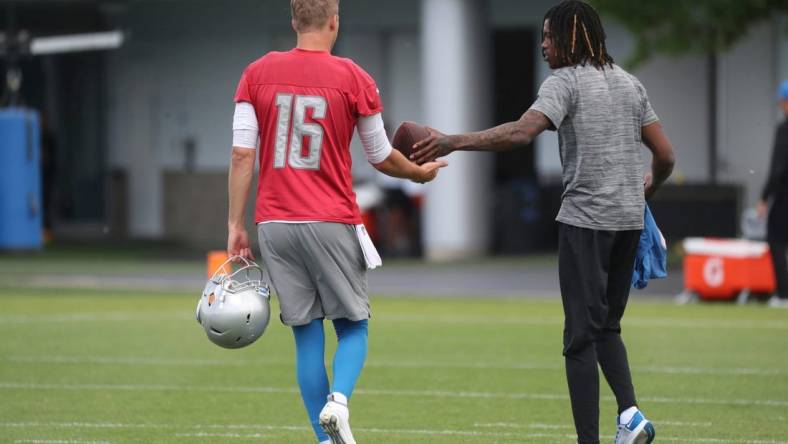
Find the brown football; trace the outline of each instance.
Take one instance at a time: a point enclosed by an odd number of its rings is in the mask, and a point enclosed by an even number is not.
[[[409,158],[413,150],[413,145],[417,142],[429,137],[429,130],[424,126],[414,122],[406,121],[399,126],[394,135],[392,141],[392,147],[401,152],[405,157]]]

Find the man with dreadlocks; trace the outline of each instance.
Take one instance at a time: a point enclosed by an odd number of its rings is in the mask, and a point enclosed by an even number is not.
[[[565,317],[563,353],[578,443],[599,444],[599,389],[598,362],[619,404],[615,444],[650,443],[654,438],[654,427],[638,409],[620,324],[628,298],[637,247],[644,224],[644,203],[670,175],[674,162],[673,150],[650,103],[643,85],[633,76],[615,64],[605,45],[605,33],[597,12],[589,5],[580,1],[565,1],[546,12],[543,23],[542,53],[554,73],[541,85],[537,100],[520,119],[480,132],[447,136],[431,129],[429,137],[415,144],[412,159],[418,163],[427,162],[455,151],[494,151],[525,147],[544,130],[558,130],[564,189],[561,208],[556,219],[559,223],[559,278]],[[643,176],[641,141],[649,148],[653,158],[651,171]]]

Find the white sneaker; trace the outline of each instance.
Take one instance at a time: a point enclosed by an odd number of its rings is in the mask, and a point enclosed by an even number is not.
[[[349,425],[349,410],[347,406],[334,400],[333,395],[328,395],[328,401],[320,413],[319,418],[320,427],[328,434],[331,439],[333,444],[356,444]]]
[[[768,306],[772,308],[788,308],[788,299],[781,298],[775,295],[770,298],[768,302]]]
[[[627,424],[621,424],[617,417],[617,432],[614,443],[617,444],[651,444],[655,436],[655,431],[652,423],[644,417],[642,413],[638,410]]]

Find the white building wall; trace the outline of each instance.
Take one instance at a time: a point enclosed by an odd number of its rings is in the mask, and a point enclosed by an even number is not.
[[[271,50],[286,50],[295,46],[295,36],[290,27],[289,3],[279,0],[234,0],[231,8],[226,1],[194,0],[187,2],[165,2],[141,0],[112,8],[110,19],[114,25],[126,30],[130,37],[123,47],[109,56],[108,127],[109,152],[108,161],[110,168],[127,170],[130,189],[129,227],[132,237],[154,238],[163,235],[163,204],[162,173],[167,169],[183,169],[185,163],[184,142],[192,138],[196,144],[196,169],[200,171],[222,171],[228,168],[231,139],[232,99],[242,71],[251,62]],[[340,55],[351,55],[374,76],[381,77],[387,55],[378,34],[385,29],[407,30],[404,35],[412,41],[417,38],[418,0],[404,0],[397,2],[374,2],[359,0],[343,0],[341,14],[342,33],[337,46]],[[401,51],[399,56],[409,56],[402,66],[418,65],[419,53],[407,54]],[[371,174],[367,167],[360,170],[359,175]],[[417,79],[405,79],[410,86]]]
[[[373,77],[378,85],[385,108],[387,103],[385,98],[389,95],[386,86],[385,66],[386,62],[385,41],[381,33],[370,31],[351,31],[343,33],[335,48],[335,53],[352,58],[353,60]],[[352,161],[353,161],[352,171],[355,181],[373,181],[376,175],[376,171],[367,161],[356,133],[351,144]]]
[[[123,48],[109,55],[108,127],[110,167],[128,170],[131,189],[130,228],[133,236],[156,237],[162,234],[161,172],[167,168],[180,169],[184,166],[183,142],[191,137],[197,144],[196,168],[207,172],[227,169],[233,92],[242,70],[247,64],[271,49],[288,49],[294,45],[287,2],[279,0],[233,0],[232,7],[221,1],[166,2],[139,0],[111,8],[112,23],[130,32],[131,38]],[[779,118],[773,93],[780,79],[788,78],[788,44],[785,35],[767,26],[755,30],[720,62],[720,178],[725,181],[746,183],[749,204],[760,189],[768,163],[774,127]],[[351,56],[375,76],[380,84],[386,108],[385,116],[391,130],[402,121],[426,119],[422,102],[424,95],[420,41],[421,0],[380,1],[343,0],[341,4],[341,35],[337,48],[340,55]],[[642,80],[674,146],[678,160],[673,182],[705,182],[708,178],[708,136],[706,62],[704,57],[657,57],[633,73]],[[489,21],[492,27],[531,26],[538,35],[544,13],[555,0],[488,0]],[[553,178],[560,173],[556,136],[549,132],[537,140],[537,164],[541,177]],[[609,49],[618,61],[625,61],[632,46],[632,39],[616,23],[606,22]],[[537,82],[549,75],[549,68],[537,59]]]
[[[110,145],[108,160],[110,167],[127,170],[129,186],[129,231],[133,237],[160,237],[163,233],[163,203],[162,174],[165,169],[182,169],[185,163],[184,142],[192,138],[196,144],[196,168],[203,170],[226,169],[228,164],[231,132],[232,98],[236,84],[244,67],[265,51],[274,48],[274,34],[283,32],[281,27],[261,33],[253,17],[230,12],[218,2],[195,1],[186,9],[181,2],[134,2],[114,15],[117,24],[131,35],[123,48],[112,53],[109,59],[108,130]]]
[[[655,58],[633,72],[641,81],[647,90],[651,102],[675,150],[677,161],[670,183],[695,183],[704,182],[709,179],[708,142],[709,138],[707,64],[704,57],[693,56],[673,57],[660,56]],[[650,154],[646,153],[643,158],[649,163]],[[622,60],[626,58],[626,53],[618,56]]]
[[[632,72],[641,80],[648,91],[650,99],[675,147],[679,161],[672,182],[705,182],[708,177],[708,122],[706,116],[707,105],[706,74],[705,58],[688,56],[679,58],[657,57]],[[491,14],[493,26],[501,27],[530,25],[539,36],[536,41],[540,41],[543,17],[546,11],[557,2],[550,0],[537,0],[525,2],[506,0],[491,0]],[[537,138],[535,146],[538,174],[543,181],[557,180],[561,174],[557,135],[553,132],[545,132]],[[630,34],[618,23],[603,18],[608,37],[607,41],[608,49],[618,63],[624,65],[634,47],[634,42]],[[536,52],[537,83],[541,84],[552,72],[547,64],[541,59],[541,51]],[[644,151],[644,159],[650,159],[650,155]],[[523,104],[524,112],[531,104]]]
[[[423,121],[422,102],[423,91],[421,69],[421,49],[418,32],[414,30],[403,29],[388,34],[386,40],[386,49],[385,82],[382,86],[382,93],[384,101],[384,118],[388,133],[392,136],[397,127],[404,121],[412,121],[419,122]],[[380,186],[388,188],[401,188],[409,195],[424,194],[426,185],[418,184],[393,178],[378,172],[375,180]]]
[[[776,51],[778,30],[770,23],[751,29],[747,37],[719,60],[719,154],[719,176],[722,182],[743,184],[745,188],[745,205],[754,206],[768,174],[774,134],[777,122],[775,116],[777,83],[777,66]]]

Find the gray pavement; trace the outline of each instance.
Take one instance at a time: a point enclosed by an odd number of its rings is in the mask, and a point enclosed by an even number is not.
[[[454,267],[442,266],[416,265],[384,267],[369,274],[370,291],[375,294],[406,295],[424,295],[446,297],[452,296],[495,297],[559,297],[559,288],[557,264],[531,264],[525,262],[521,264],[490,264],[458,265]],[[668,278],[654,281],[644,290],[632,290],[632,296],[672,297],[682,291],[682,278],[680,269],[669,274]]]
[[[538,258],[492,259],[469,263],[443,264],[431,264],[415,261],[391,261],[380,268],[369,273],[370,292],[375,295],[448,297],[534,297],[554,298],[559,296],[557,265],[555,257],[536,257]],[[90,272],[89,268],[67,273],[50,272],[38,274],[32,273],[20,280],[17,275],[14,282],[41,288],[74,288],[153,291],[201,291],[205,281],[203,264],[195,263],[185,266],[153,268],[147,267],[143,270],[111,271]],[[652,281],[646,290],[632,290],[633,297],[673,297],[682,290],[682,270],[673,270],[667,279]],[[8,277],[0,274],[0,279],[7,282]]]

